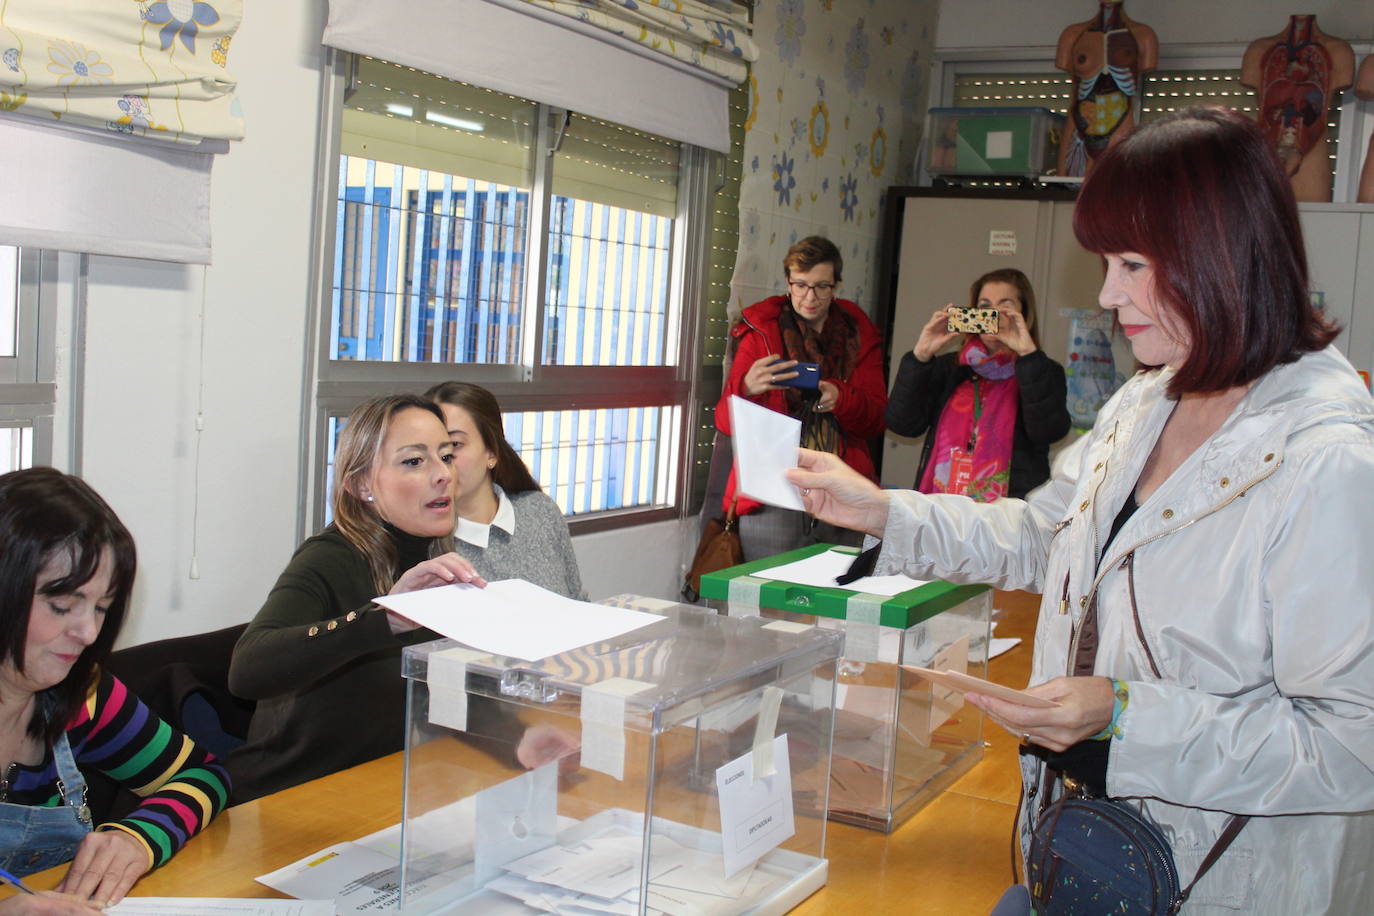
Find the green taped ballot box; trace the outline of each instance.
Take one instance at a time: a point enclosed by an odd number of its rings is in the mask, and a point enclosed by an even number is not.
[[[962,694],[921,679],[902,666],[953,670],[983,678],[987,676],[993,590],[988,586],[882,577],[859,580],[852,589],[828,584],[854,560],[855,550],[821,543],[701,576],[701,595],[720,614],[738,617],[759,616],[806,627],[844,631],[845,642],[835,682],[835,723],[827,815],[834,820],[891,832],[980,760],[984,749],[982,712],[963,702]]]

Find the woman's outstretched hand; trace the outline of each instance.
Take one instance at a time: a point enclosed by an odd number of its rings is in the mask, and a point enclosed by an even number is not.
[[[389,594],[396,594],[460,582],[485,587],[487,583],[477,572],[470,562],[456,553],[450,552],[422,562],[403,573],[390,590]],[[416,629],[418,625],[388,609],[387,618],[392,634],[398,634]]]
[[[882,489],[847,465],[838,455],[799,448],[798,467],[785,472],[789,481],[800,489],[806,511],[820,520],[842,527],[881,537],[887,525],[889,497]]]

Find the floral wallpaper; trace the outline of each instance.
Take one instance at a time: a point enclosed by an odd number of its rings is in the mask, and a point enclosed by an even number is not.
[[[876,284],[883,194],[888,186],[912,182],[914,161],[924,123],[938,6],[937,0],[757,0],[753,38],[761,53],[751,70],[740,207],[740,249],[732,285],[731,317],[756,300],[782,292],[781,259],[790,245],[807,235],[822,234],[837,243],[846,262],[840,294],[871,310]]]

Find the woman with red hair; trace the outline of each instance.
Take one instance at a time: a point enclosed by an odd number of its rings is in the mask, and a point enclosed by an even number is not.
[[[1196,879],[1185,913],[1364,913],[1374,892],[1374,638],[1374,528],[1374,400],[1332,341],[1338,331],[1310,304],[1307,264],[1293,192],[1278,161],[1252,120],[1223,109],[1189,109],[1156,120],[1105,154],[1082,188],[1074,219],[1079,241],[1103,257],[1106,273],[1099,304],[1115,312],[1139,361],[1146,365],[1103,409],[1093,430],[1059,456],[1051,481],[1028,497],[989,504],[879,489],[823,456],[804,452],[801,471],[788,472],[816,516],[884,538],[875,570],[1042,592],[1030,692],[1059,704],[1045,710],[971,693],[968,700],[1023,740],[1023,842],[1049,799],[1047,769],[1135,808],[1161,827],[1184,885]],[[1096,910],[1115,911],[1108,885]]]

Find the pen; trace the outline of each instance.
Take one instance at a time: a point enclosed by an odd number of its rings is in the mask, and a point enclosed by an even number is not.
[[[19,878],[13,875],[4,869],[0,869],[0,879],[12,885],[22,892],[31,895],[37,893],[30,888]]]

